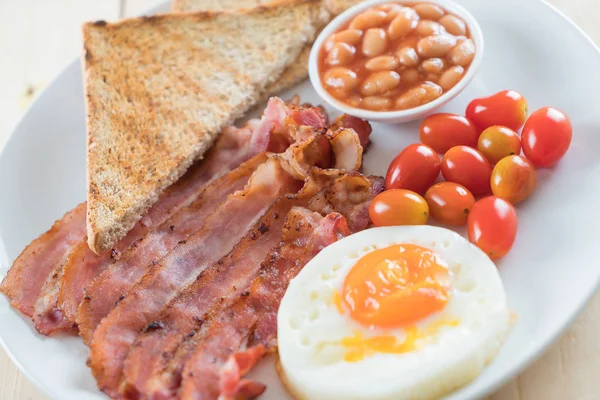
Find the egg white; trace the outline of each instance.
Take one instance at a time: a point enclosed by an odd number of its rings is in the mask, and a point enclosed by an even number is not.
[[[278,312],[278,338],[280,374],[287,387],[298,399],[324,400],[432,399],[440,397],[472,381],[497,354],[509,330],[510,322],[505,293],[496,266],[481,250],[453,231],[433,226],[402,226],[374,228],[352,235],[326,248],[313,259],[289,285]],[[446,260],[451,274],[449,300],[444,310],[416,323],[417,329],[432,332],[413,351],[401,354],[377,353],[355,362],[344,362],[345,348],[338,344],[344,338],[351,337],[358,331],[365,337],[380,335],[395,335],[400,341],[406,336],[402,329],[370,329],[359,324],[346,315],[340,314],[333,300],[334,293],[341,291],[346,275],[360,257],[373,250],[404,243],[416,244],[433,250]],[[444,325],[444,321],[457,321],[457,326]]]

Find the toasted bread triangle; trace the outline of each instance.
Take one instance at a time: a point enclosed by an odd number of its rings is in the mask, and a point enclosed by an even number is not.
[[[237,12],[201,12],[190,14],[175,14],[129,19],[113,24],[101,22],[84,24],[84,73],[88,127],[87,182],[88,213],[87,218],[88,245],[96,254],[107,250],[127,233],[166,188],[179,178],[194,161],[200,158],[211,145],[221,129],[243,115],[262,96],[267,86],[276,81],[284,69],[294,61],[308,42],[312,41],[328,17],[318,0],[287,0],[275,4]]]

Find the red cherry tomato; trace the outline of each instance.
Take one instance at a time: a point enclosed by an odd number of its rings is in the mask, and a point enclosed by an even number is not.
[[[430,215],[441,223],[454,226],[460,226],[466,224],[468,215],[475,202],[473,195],[464,186],[451,182],[441,182],[430,187],[425,194],[425,198],[429,207]]]
[[[537,167],[550,167],[556,164],[566,153],[570,145],[572,137],[572,128],[570,120],[564,113],[557,109],[552,107],[544,107],[531,114],[524,127],[522,133],[522,145],[525,156]]]
[[[463,145],[476,147],[479,133],[474,124],[463,116],[454,114],[444,113],[440,113],[431,115],[424,119],[420,128],[420,138],[421,142],[429,146],[438,153],[443,154],[453,147],[459,145]]]
[[[440,171],[440,159],[438,155],[434,150],[427,146],[422,144],[412,144],[407,147],[394,158],[389,167],[386,176],[386,189],[407,189],[418,193],[422,193],[436,181]]]
[[[527,117],[528,107],[526,100],[520,93],[512,90],[504,90],[488,97],[480,98],[471,101],[466,110],[466,117],[474,123],[478,128],[482,130],[494,125],[502,125],[516,131],[522,127]]]
[[[376,196],[372,201],[369,208],[369,214],[372,222],[377,226],[417,225],[422,225],[427,223],[429,213],[429,209],[426,201],[418,194],[412,191],[403,189],[391,189],[383,192]]]
[[[494,196],[489,196],[476,202],[468,216],[467,227],[469,240],[476,245],[482,250],[493,260],[499,259],[506,255],[512,247],[516,237],[518,224],[518,220],[516,212],[512,204],[505,200]]]
[[[484,130],[479,137],[477,148],[481,151],[492,164],[496,164],[502,159],[510,155],[516,155],[520,154],[521,148],[521,143],[518,135],[511,129],[503,126],[495,125]]]
[[[444,177],[447,181],[454,182],[463,185],[475,195],[481,195],[490,193],[490,178],[492,170],[492,166],[482,153],[477,150],[467,146],[456,146],[447,151],[442,160],[441,170]]]
[[[492,172],[491,179],[491,188],[494,195],[516,204],[528,198],[533,192],[536,186],[536,170],[529,160],[521,156],[513,155],[504,158],[496,164]]]

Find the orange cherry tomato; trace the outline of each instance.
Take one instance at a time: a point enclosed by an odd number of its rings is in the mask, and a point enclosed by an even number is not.
[[[504,158],[496,164],[492,172],[491,179],[491,188],[494,195],[516,204],[524,200],[530,196],[535,189],[537,180],[536,171],[532,163],[524,157],[516,155],[512,155]]]
[[[474,198],[470,191],[463,186],[452,182],[441,182],[430,187],[425,194],[425,198],[429,207],[430,215],[441,223],[454,226],[460,226],[466,224],[468,215],[475,202]]]
[[[477,148],[481,151],[492,164],[496,164],[502,159],[510,155],[516,155],[520,154],[521,148],[521,142],[516,132],[504,126],[494,125],[484,130],[479,137]]]
[[[383,192],[376,196],[372,201],[369,208],[369,214],[372,221],[376,226],[418,225],[422,225],[427,223],[429,215],[429,209],[426,201],[418,194],[412,191],[403,189],[391,189]]]
[[[572,138],[572,126],[568,117],[561,111],[552,107],[544,107],[531,114],[524,127],[522,133],[522,145],[525,156],[537,167],[550,167],[556,164],[566,153],[570,145]]]
[[[494,196],[490,196],[477,201],[474,205],[469,214],[467,224],[468,237],[470,241],[476,245],[488,255],[493,261],[501,258],[509,252],[513,245],[517,234],[518,220],[516,212],[512,204],[505,200]]]
[[[480,98],[471,101],[466,110],[466,117],[470,120],[481,130],[482,130],[494,125],[502,125],[516,131],[524,125],[528,112],[528,106],[524,97],[518,92],[511,90],[504,90],[488,97]]]
[[[441,170],[444,177],[447,181],[458,183],[464,186],[475,195],[482,195],[490,193],[490,178],[492,170],[492,166],[482,153],[477,150],[467,146],[456,146],[447,151],[442,160]]]
[[[440,172],[440,159],[437,153],[432,149],[425,145],[416,143],[408,146],[394,158],[389,167],[386,176],[386,189],[406,189],[414,191],[418,193],[422,193],[435,182]]]
[[[453,147],[459,145],[463,145],[476,147],[479,133],[474,124],[463,116],[449,113],[433,114],[424,119],[420,128],[420,138],[421,142],[429,146],[438,153],[443,154]]]

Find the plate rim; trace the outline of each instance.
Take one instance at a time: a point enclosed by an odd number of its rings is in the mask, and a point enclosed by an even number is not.
[[[600,288],[600,273],[598,273],[592,289],[585,295],[583,300],[574,308],[570,314],[548,337],[545,341],[540,341],[531,345],[532,350],[511,369],[504,373],[487,385],[483,385],[471,394],[476,398],[480,398],[494,392],[531,366],[546,351],[556,343],[559,339],[589,305],[591,300]],[[39,105],[41,99],[54,84],[58,80],[72,68],[81,61],[81,53],[75,59],[65,64],[42,90],[38,92],[23,114],[18,118],[0,151],[0,160],[4,156],[7,150],[16,137],[15,133],[19,130],[33,109]],[[51,400],[60,400],[54,390],[43,383],[30,373],[13,353],[10,348],[0,334],[0,344],[8,356],[10,360],[27,379],[32,384],[41,392]],[[587,33],[563,12],[555,6],[546,0],[527,0],[522,3],[531,3],[535,2],[548,9],[566,22],[568,27],[575,30],[594,51],[596,56],[600,57],[600,44],[596,44]],[[166,0],[138,15],[144,15],[155,14],[170,4],[170,0]],[[6,270],[10,269],[10,262],[3,243],[0,237],[0,267],[4,267],[4,260],[8,263]],[[469,385],[467,385],[448,395],[452,398]],[[298,84],[310,81],[308,77]],[[11,313],[16,311],[12,308]],[[7,303],[11,305],[7,298]]]

